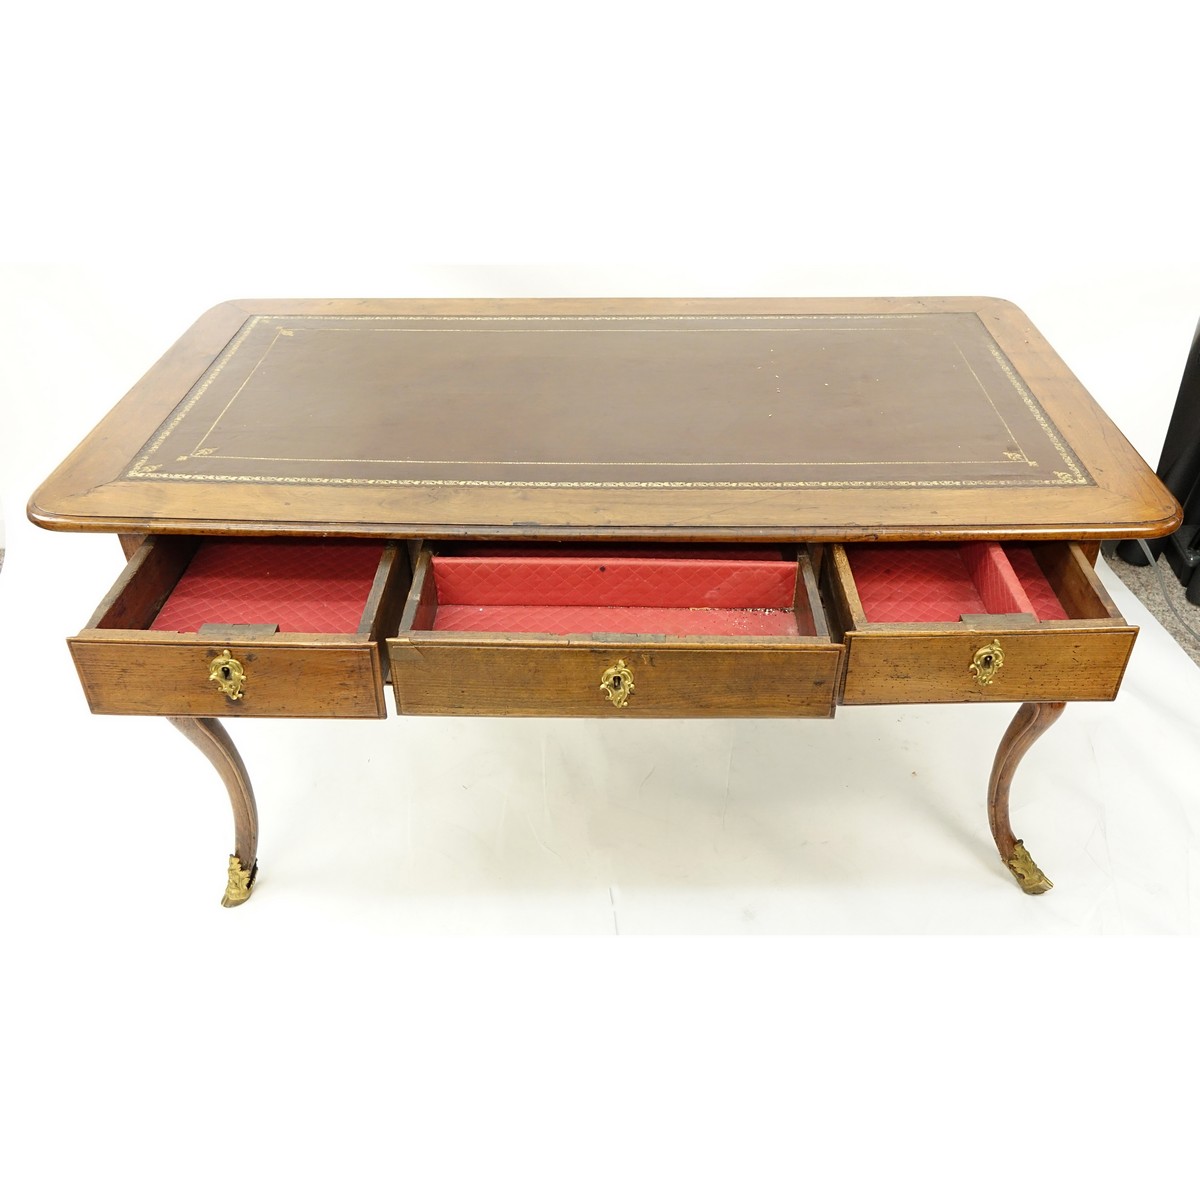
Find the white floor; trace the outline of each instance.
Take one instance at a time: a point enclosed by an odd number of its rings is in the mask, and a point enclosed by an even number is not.
[[[380,722],[230,722],[257,791],[261,817],[260,878],[250,904],[231,913],[216,906],[232,841],[228,806],[217,776],[198,753],[160,719],[91,717],[62,639],[81,626],[123,564],[115,538],[63,537],[12,524],[0,588],[4,630],[21,631],[2,696],[11,797],[8,844],[40,849],[9,864],[17,894],[39,897],[39,923],[56,932],[79,929],[81,907],[105,922],[107,902],[118,901],[148,939],[168,929],[190,935],[275,937],[289,929],[350,924],[389,933],[1095,933],[1196,931],[1200,917],[1190,875],[1200,862],[1200,808],[1195,768],[1200,672],[1105,567],[1105,579],[1124,614],[1143,627],[1118,701],[1074,705],[1027,755],[1013,786],[1013,825],[1056,886],[1044,897],[1024,897],[1000,865],[987,829],[984,798],[993,752],[1014,709],[1009,705],[842,708],[834,721],[609,721],[410,718]]]
[[[0,361],[5,396],[0,462],[7,545],[0,581],[0,805],[5,863],[0,945],[0,1193],[24,1197],[261,1195],[566,1196],[699,1196],[890,1195],[1007,1196],[1027,1178],[1064,1195],[1191,1195],[1198,1047],[1194,939],[1090,935],[1195,933],[1200,922],[1190,880],[1200,849],[1196,768],[1200,672],[1105,568],[1105,580],[1129,620],[1144,626],[1118,702],[1073,706],[1028,755],[1013,784],[1014,825],[1057,886],[1045,897],[1024,897],[997,861],[983,810],[992,755],[1014,706],[843,709],[829,722],[510,721],[244,722],[232,726],[257,789],[262,825],[260,884],[247,906],[219,907],[233,831],[216,772],[162,720],[90,716],[65,647],[124,565],[115,538],[50,534],[28,525],[21,510],[40,480],[200,307],[191,294],[132,318],[109,298],[20,279],[5,316],[20,332]],[[1169,397],[1189,330],[1163,327],[1161,348],[1143,338],[1137,359],[1169,365],[1152,394]],[[1118,420],[1157,444],[1164,414],[1127,406]]]
[[[981,1171],[998,1125],[1056,1180],[1091,1179],[1091,1195],[1122,1195],[1151,1179],[1169,1196],[1188,1158],[1196,1087],[1175,1065],[1195,1057],[1191,939],[967,938],[613,938],[613,934],[1040,934],[1195,933],[1200,917],[1191,878],[1200,858],[1195,756],[1200,673],[1112,576],[1106,580],[1127,617],[1145,625],[1117,703],[1073,706],[1026,758],[1014,786],[1014,824],[1057,886],[1044,897],[1023,896],[999,864],[987,831],[983,798],[993,750],[1013,709],[1008,705],[842,710],[834,721],[706,722],[392,719],[385,722],[246,722],[232,726],[257,787],[262,821],[261,883],[243,908],[219,907],[232,831],[223,789],[207,762],[162,720],[90,716],[62,640],[81,624],[123,563],[115,539],[51,535],[11,521],[0,598],[9,669],[0,692],[4,753],[6,1122],[19,1151],[7,1160],[22,1196],[82,1196],[99,1179],[134,1196],[217,1196],[232,1177],[261,1196],[374,1195],[477,1196],[503,1176],[509,1195],[792,1195],[780,1175],[797,1152],[840,1195],[874,1194],[893,1170],[927,1173],[914,1097],[938,1116],[940,1195],[1008,1196],[1010,1177]],[[1094,1159],[1097,1131],[1119,1124],[1107,1168]],[[410,935],[534,933],[591,936],[485,939]],[[1114,1108],[1117,1076],[1146,1091]],[[861,1126],[884,1159],[857,1157]],[[1136,1146],[1166,1146],[1148,1166]]]
[[[231,296],[706,296],[999,295],[1019,303],[1144,457],[1156,462],[1198,310],[1194,140],[1196,9],[1177,4],[975,6],[942,2],[898,5],[527,5],[154,6],[16,5],[6,16],[0,246],[0,501],[8,531],[0,588],[0,1194],[25,1200],[404,1197],[414,1200],[716,1200],[1073,1197],[1194,1198],[1200,1069],[1195,899],[1200,671],[1147,622],[1119,702],[1071,708],[1021,765],[1013,790],[1016,827],[1057,887],[1025,898],[996,861],[983,814],[987,773],[1009,706],[840,712],[835,721],[709,724],[420,721],[236,726],[262,808],[261,885],[247,906],[218,906],[231,834],[228,807],[209,764],[162,721],[90,717],[64,648],[122,565],[114,539],[43,533],[23,520],[30,491],[205,307]],[[1129,619],[1145,622],[1139,605],[1110,584]]]

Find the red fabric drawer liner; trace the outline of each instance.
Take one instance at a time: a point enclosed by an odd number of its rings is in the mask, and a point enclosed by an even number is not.
[[[983,608],[974,611],[985,613],[1018,613],[1031,611],[1030,602],[1002,547],[995,543],[963,543],[959,548],[960,553],[983,603]]]
[[[238,539],[209,539],[202,542],[180,580],[151,625],[153,630],[194,633],[204,624],[277,624],[281,633],[353,633],[358,630],[385,544],[363,540],[285,539]]]
[[[927,622],[957,622],[963,615],[1029,612],[1041,620],[1066,618],[1066,613],[1028,548],[1004,547],[995,543],[887,545],[853,545],[846,547],[851,568],[867,620],[873,623]]]
[[[1042,571],[1032,550],[1027,546],[1007,544],[1004,549],[1032,605],[1033,611],[1039,620],[1066,620],[1069,616],[1050,583]]]
[[[798,565],[776,557],[751,560],[700,559],[684,555],[660,558],[599,554],[580,556],[576,550],[573,555],[465,556],[435,556],[432,562],[439,603],[432,628],[439,630],[564,634],[627,633],[758,635],[798,635],[793,605]]]
[[[502,632],[561,635],[612,634],[631,634],[759,636],[798,636],[798,628],[794,611],[778,609],[741,609],[562,606],[502,606],[490,607],[450,605],[438,607],[433,628],[440,631]]]
[[[439,561],[454,557],[500,557],[516,559],[562,557],[585,559],[634,558],[653,560],[684,558],[695,559],[748,561],[782,561],[785,555],[779,548],[767,545],[761,546],[738,544],[727,545],[713,544],[606,543],[585,549],[577,544],[559,543],[555,544],[508,542],[464,542],[443,544],[438,553]]]
[[[533,557],[512,558],[464,557],[434,557],[433,564],[439,604],[466,604],[478,606],[581,605],[596,607],[649,607],[770,608],[791,607],[796,584],[797,563],[782,561],[721,561],[681,558]]]

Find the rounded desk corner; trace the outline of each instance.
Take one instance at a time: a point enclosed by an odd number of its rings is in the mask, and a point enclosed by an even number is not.
[[[26,508],[27,519],[33,524],[41,528],[53,531],[70,531],[73,527],[70,521],[44,506],[42,502],[42,493],[44,489],[39,489],[28,502]]]
[[[239,298],[222,300],[211,305],[204,311],[194,324],[199,324],[208,320],[222,318],[227,316],[239,318],[243,321],[250,316],[254,315],[253,301]]]
[[[1105,541],[1143,540],[1152,541],[1168,537],[1181,527],[1185,515],[1182,505],[1154,477],[1152,481],[1155,494],[1148,498],[1143,511],[1137,514],[1136,524],[1100,528],[1098,540]]]
[[[1005,317],[1016,320],[1024,325],[1032,327],[1033,323],[1025,311],[1015,303],[1002,297],[988,296],[971,297],[971,301],[975,308],[978,316],[983,319],[1001,320]]]
[[[50,486],[54,481],[53,476],[36,490],[26,505],[26,516],[31,523],[46,530],[57,532],[85,532],[115,528],[112,523],[98,522],[80,514],[71,504],[80,497],[71,492],[61,493],[53,490]]]
[[[1147,539],[1165,537],[1175,532],[1183,523],[1185,514],[1182,505],[1169,492],[1170,503],[1164,506],[1162,518],[1156,524],[1153,532],[1141,536]]]

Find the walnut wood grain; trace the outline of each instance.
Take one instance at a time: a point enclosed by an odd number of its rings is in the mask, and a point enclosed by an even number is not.
[[[301,534],[337,529],[344,536],[531,536],[770,540],[940,539],[994,537],[1064,540],[1163,535],[1178,525],[1179,508],[1025,316],[1003,300],[951,298],[845,300],[235,301],[206,313],[33,497],[29,516],[46,527],[90,530]],[[563,487],[460,485],[453,476],[412,486],[379,486],[368,482],[314,483],[302,473],[281,476],[270,485],[197,471],[188,481],[124,477],[124,472],[192,387],[251,319],[271,314],[349,318],[459,315],[470,321],[494,317],[763,317],[934,318],[966,313],[1007,361],[1083,472],[1072,485],[915,487],[881,481],[862,488],[757,486],[753,471],[736,489],[697,483],[685,487],[595,486],[580,476]],[[918,361],[881,401],[880,420],[850,420],[839,435],[847,461],[883,461],[905,424],[887,420],[888,412],[918,413],[935,401]],[[506,386],[504,411],[482,410],[479,417],[495,423],[489,453],[497,461],[521,457],[518,443],[541,418],[518,375]],[[704,420],[684,425],[693,444],[685,459],[726,454],[739,463],[761,451],[762,428],[751,445],[746,423]],[[838,406],[821,405],[823,386],[819,360],[802,379],[780,374],[795,403],[814,404],[814,421],[838,421]],[[592,447],[572,441],[571,422],[554,427],[554,456],[566,464],[587,460]],[[660,349],[643,364],[649,379],[670,366],[679,396],[690,396],[684,364]],[[302,374],[279,397],[290,413],[301,400],[319,411],[332,401],[327,395],[296,395],[306,378]],[[389,461],[406,455],[406,442],[379,438],[374,454]],[[676,419],[659,406],[645,405],[642,419],[648,424]],[[711,397],[719,413],[740,401],[731,380],[728,394]],[[392,400],[380,391],[379,429],[386,427]],[[921,458],[922,447],[898,445],[893,458]],[[353,353],[343,363],[347,378],[361,366]],[[700,374],[694,388],[701,395],[709,380]],[[291,427],[282,414],[275,422],[285,432]],[[897,480],[912,468],[899,461]],[[898,335],[896,353],[909,352]],[[931,429],[936,413],[920,418]]]
[[[799,634],[803,636],[813,636],[830,639],[831,633],[817,583],[816,572],[817,566],[806,550],[796,550],[797,568],[796,588],[793,605]]]
[[[235,857],[248,874],[247,893],[257,874],[258,815],[252,787],[243,761],[236,747],[219,721],[211,718],[169,717],[169,722],[201,751],[218,772],[229,793],[235,828]],[[223,902],[227,908],[242,901],[231,898],[231,890],[227,889]]]
[[[122,546],[128,550],[128,565],[101,602],[88,622],[89,626],[104,629],[134,629],[146,627],[151,623],[185,570],[198,543],[196,538],[161,538],[149,537],[130,547],[123,541]]]
[[[250,638],[235,636],[217,640],[207,635],[152,631],[148,627],[184,571],[198,543],[197,539],[154,536],[143,541],[87,626],[67,642],[93,713],[206,717],[263,716],[385,718],[383,638],[395,631],[412,576],[406,547],[390,542],[384,549],[355,635],[283,633]],[[242,697],[236,700],[224,696],[207,676],[212,659],[226,650],[247,669],[247,683]]]
[[[841,646],[832,645],[808,553],[797,548],[796,636],[756,638],[602,634],[559,636],[434,631],[438,599],[433,562],[436,547],[424,546],[418,555],[411,592],[398,636],[388,641],[391,675],[399,711],[404,714],[463,714],[620,717],[753,716],[832,716],[834,690],[840,673]],[[637,690],[627,707],[615,708],[598,687],[603,672],[623,658],[633,672]]]
[[[1167,535],[1180,521],[1178,506],[1021,311],[990,297],[825,300],[254,300],[223,303],[199,319],[31,498],[29,517],[49,529],[117,532],[132,562],[70,648],[94,712],[163,713],[208,756],[226,783],[234,810],[237,864],[225,902],[244,900],[256,864],[257,816],[245,766],[216,715],[384,716],[383,669],[388,666],[401,713],[639,716],[832,716],[835,703],[1025,700],[998,751],[989,789],[989,819],[1002,857],[1027,892],[1050,886],[1010,830],[1007,795],[1018,761],[1069,700],[1112,698],[1135,638],[1090,568],[1101,538]],[[797,638],[549,637],[434,631],[437,595],[425,539],[812,543],[798,551]],[[384,552],[361,623],[352,635],[269,635],[226,642],[147,629],[203,534],[407,538]],[[1027,540],[1069,616],[1064,622],[992,616],[967,623],[880,625],[867,621],[841,541],[956,541]],[[403,317],[429,324],[402,354],[336,332]],[[210,659],[227,648],[249,669],[244,698],[228,701],[206,677]],[[968,670],[975,649],[997,637],[1005,650],[1003,667],[987,688]],[[636,683],[627,707],[617,708],[599,687],[603,673],[621,661]],[[547,333],[558,318],[583,318],[591,348],[575,354]],[[621,318],[611,360],[597,350],[604,318]],[[667,319],[701,319],[684,339],[663,337]],[[510,317],[515,341],[469,332]],[[823,340],[772,342],[772,331],[829,333]],[[718,340],[737,336],[742,349],[723,358]],[[789,408],[776,410],[768,375]]]
[[[92,630],[67,640],[92,712],[114,714],[238,717],[385,718],[381,652],[377,643],[360,643],[335,635],[275,635],[252,640],[227,639],[217,642],[197,635],[159,634],[146,631]],[[230,700],[209,679],[210,661],[227,649],[248,673],[243,697]]]
[[[1080,619],[1120,619],[1120,613],[1097,576],[1082,547],[1074,544],[1052,544],[1032,544],[1031,548],[1040,568],[1055,591],[1069,617]]]
[[[1029,699],[1050,700],[1111,700],[1117,693],[1136,635],[1136,628],[1123,628],[1080,631],[1034,630],[1026,633],[991,628],[921,633],[860,633],[847,635],[847,662],[842,702],[849,704],[1000,702]],[[1004,651],[1004,663],[991,684],[982,687],[969,669],[976,651],[996,640]]]
[[[358,635],[372,642],[381,644],[386,637],[395,633],[412,584],[412,568],[407,546],[403,543],[389,543],[385,549],[364,609],[363,618],[358,630]]]
[[[1000,615],[957,622],[878,623],[867,620],[848,556],[841,544],[830,547],[824,577],[836,623],[843,631],[847,652],[841,702],[848,704],[1108,700],[1116,696],[1138,631],[1124,622],[1078,545],[1049,544],[1035,548],[1039,563],[1071,619],[1037,622],[1020,615]],[[1005,662],[990,684],[982,687],[970,669],[975,652],[996,639],[1003,648]]]
[[[432,565],[433,549],[427,545],[422,545],[417,553],[410,594],[403,611],[400,626],[401,630],[432,630],[437,610],[437,595],[436,582]]]
[[[743,645],[680,638],[665,642],[644,638],[564,638],[556,640],[516,636],[413,634],[397,636],[388,643],[398,711],[403,714],[541,716],[584,716],[604,718],[752,716],[830,717],[840,660],[840,646],[776,638]],[[632,671],[637,689],[627,708],[615,708],[600,690],[602,673],[622,659]]]
[[[1053,886],[1027,855],[1021,842],[1016,838],[1010,822],[1009,795],[1012,779],[1017,767],[1030,747],[1060,716],[1066,705],[1061,702],[1022,704],[1007,730],[997,751],[989,783],[988,800],[988,814],[991,831],[1001,858],[1028,894],[1040,894]]]

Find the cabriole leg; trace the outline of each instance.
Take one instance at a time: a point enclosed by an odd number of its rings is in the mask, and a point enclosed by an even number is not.
[[[1055,722],[1065,707],[1064,702],[1029,702],[1022,705],[1010,724],[998,748],[989,784],[988,811],[990,827],[1002,860],[1027,894],[1042,894],[1054,886],[1033,861],[1020,840],[1016,839],[1011,826],[1009,812],[1009,791],[1013,774],[1026,752],[1047,728]]]
[[[168,717],[169,722],[202,751],[217,770],[227,788],[232,806],[235,829],[235,853],[230,856],[227,886],[221,903],[226,907],[238,906],[248,900],[257,872],[258,817],[253,792],[243,761],[228,734],[218,720],[214,718]]]

